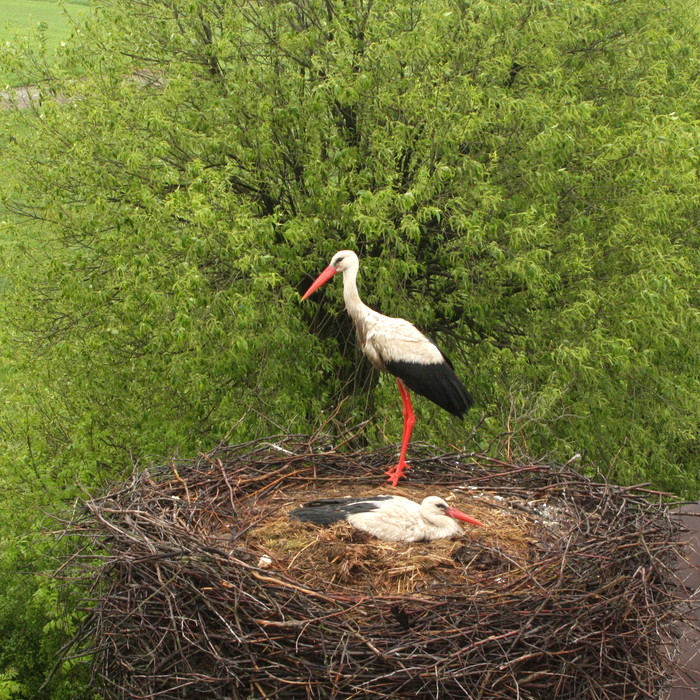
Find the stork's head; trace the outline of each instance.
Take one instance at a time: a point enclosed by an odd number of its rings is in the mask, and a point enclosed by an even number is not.
[[[336,274],[351,269],[357,270],[359,266],[359,260],[357,254],[350,250],[343,250],[336,253],[332,258],[330,264],[318,277],[312,284],[303,296],[302,300],[307,298]]]
[[[337,272],[343,272],[351,267],[355,267],[359,266],[359,260],[357,254],[350,250],[343,250],[336,253],[332,258],[330,264]]]
[[[445,518],[451,518],[469,523],[477,526],[486,527],[481,522],[473,518],[450,506],[446,501],[439,497],[435,496],[429,496],[422,501],[421,506],[421,514],[430,522],[437,525],[444,523]]]

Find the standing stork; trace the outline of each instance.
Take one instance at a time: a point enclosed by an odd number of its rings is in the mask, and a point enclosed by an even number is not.
[[[359,258],[352,250],[342,250],[334,255],[329,266],[322,272],[305,293],[301,300],[306,299],[336,274],[342,271],[346,310],[353,320],[360,348],[374,366],[380,370],[389,372],[396,377],[403,404],[403,433],[399,461],[395,466],[386,471],[390,483],[395,487],[408,468],[405,458],[415,419],[408,388],[427,398],[454,415],[462,417],[473,403],[472,398],[455,372],[452,364],[439,348],[408,321],[383,315],[366,306],[359,297],[356,282],[359,265]]]

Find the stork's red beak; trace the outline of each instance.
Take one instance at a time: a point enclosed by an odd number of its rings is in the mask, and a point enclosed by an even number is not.
[[[445,511],[445,514],[456,519],[475,525],[483,527],[487,527],[484,524],[477,520],[452,507],[448,507]]]
[[[301,300],[305,300],[319,288],[334,276],[338,271],[330,264],[318,277],[312,284],[303,296]]]

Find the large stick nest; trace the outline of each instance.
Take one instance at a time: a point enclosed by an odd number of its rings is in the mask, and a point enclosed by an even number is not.
[[[341,454],[298,437],[219,448],[209,455],[144,471],[106,496],[87,501],[65,532],[86,539],[71,568],[88,589],[88,613],[77,645],[90,652],[96,680],[112,698],[369,698],[373,697],[546,699],[658,698],[668,670],[664,649],[678,620],[673,562],[676,556],[677,527],[651,492],[595,483],[565,466],[544,463],[512,464],[474,455],[436,454],[414,445],[408,483],[394,492],[416,499],[438,494],[488,525],[483,529],[467,525],[462,538],[409,544],[381,542],[344,524],[325,529],[289,520],[287,512],[304,501],[325,496],[387,493],[382,472],[394,459],[390,450]]]

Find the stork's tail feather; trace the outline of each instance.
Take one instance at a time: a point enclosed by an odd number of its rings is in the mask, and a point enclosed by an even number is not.
[[[345,516],[339,511],[331,509],[316,509],[301,507],[290,512],[290,518],[303,522],[308,522],[323,526],[332,524],[344,520]]]

